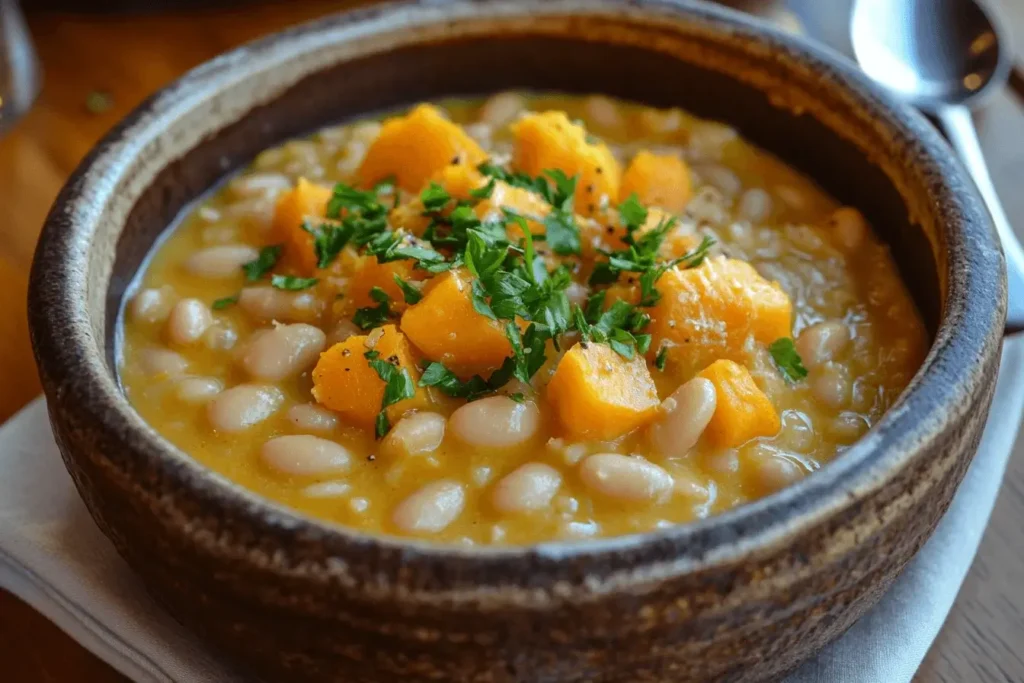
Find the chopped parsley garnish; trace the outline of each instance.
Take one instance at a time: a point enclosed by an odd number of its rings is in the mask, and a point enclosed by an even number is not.
[[[417,303],[422,299],[423,295],[421,291],[395,273],[393,276],[395,282],[402,292],[404,300],[407,304],[412,305]]]
[[[435,387],[450,397],[472,399],[486,394],[492,391],[491,385],[479,375],[475,375],[468,380],[463,381],[440,362],[432,362],[426,367],[419,380],[419,387]]]
[[[628,244],[633,244],[633,233],[640,229],[646,223],[648,216],[648,210],[640,202],[636,193],[634,192],[623,202],[618,207],[620,218],[626,230],[626,234],[623,240]]]
[[[256,281],[262,278],[272,270],[278,261],[283,250],[283,245],[270,245],[260,249],[257,259],[241,266],[248,282]]]
[[[700,244],[695,249],[680,257],[664,263],[645,269],[640,276],[641,296],[639,306],[648,307],[655,305],[661,296],[655,286],[660,277],[670,269],[680,265],[687,269],[694,268],[700,265],[705,259],[711,246],[716,242],[712,237],[705,236]]]
[[[776,340],[769,347],[772,358],[782,374],[791,382],[796,382],[804,378],[809,374],[803,363],[792,338],[783,337]]]
[[[353,316],[352,320],[361,330],[369,330],[384,324],[389,318],[391,314],[390,305],[390,298],[384,290],[378,287],[372,287],[369,293],[370,297],[379,304],[373,307],[367,307],[358,309]]]
[[[311,288],[319,282],[318,278],[312,278],[298,277],[286,275],[273,275],[271,279],[271,286],[277,289],[291,291],[299,291]]]
[[[660,346],[655,358],[655,367],[660,371],[664,371],[667,363],[668,351],[669,347],[666,343]]]
[[[347,226],[325,222],[315,226],[308,221],[304,221],[301,229],[313,236],[313,248],[317,261],[317,268],[322,269],[327,268],[334,261],[350,239],[352,232]]]
[[[525,395],[520,392],[514,392],[516,393],[509,394],[508,398],[517,403],[525,403]]]
[[[426,212],[431,213],[443,210],[447,205],[451,199],[450,194],[440,185],[435,182],[431,182],[426,189],[421,192],[420,198]]]
[[[487,184],[481,187],[470,191],[470,196],[476,199],[481,200],[489,199],[492,195],[496,185],[496,179],[492,177],[488,180]]]
[[[412,398],[415,394],[415,384],[406,369],[397,367],[397,359],[381,359],[379,352],[370,350],[364,354],[370,366],[385,383],[384,392],[380,409],[375,422],[375,432],[377,439],[382,437],[390,430],[391,425],[386,413],[388,407],[406,399]]]
[[[220,298],[213,301],[210,307],[214,310],[221,310],[238,303],[239,299],[239,295],[236,295]]]

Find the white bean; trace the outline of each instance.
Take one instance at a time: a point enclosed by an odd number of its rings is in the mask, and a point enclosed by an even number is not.
[[[351,492],[352,486],[347,482],[339,480],[330,480],[309,485],[303,489],[303,494],[308,497],[315,498],[330,498],[346,496]]]
[[[332,412],[314,404],[299,404],[292,406],[285,415],[295,428],[302,431],[317,432],[330,432],[337,426],[338,420],[337,416]]]
[[[766,490],[773,492],[785,487],[803,478],[805,473],[802,467],[788,458],[765,451],[757,451],[749,455],[754,466],[756,479]]]
[[[864,216],[856,209],[849,207],[844,207],[835,211],[829,219],[828,223],[840,248],[847,252],[854,252],[860,248],[870,230]]]
[[[223,385],[220,380],[210,377],[186,377],[178,381],[175,388],[175,394],[179,400],[188,403],[204,403],[222,391]]]
[[[623,118],[618,106],[614,101],[607,97],[601,96],[591,96],[586,99],[584,104],[586,115],[589,121],[596,126],[601,128],[610,129],[618,128],[622,126],[624,122]]]
[[[171,350],[160,348],[146,348],[139,353],[140,364],[144,372],[151,377],[163,376],[168,377],[178,376],[184,373],[188,366],[188,361],[181,355]]]
[[[292,184],[289,178],[283,174],[270,172],[263,172],[244,175],[234,179],[229,183],[229,190],[236,198],[267,197],[271,198],[275,197],[283,191],[289,189]]]
[[[287,325],[279,325],[253,340],[242,355],[242,365],[252,378],[276,382],[298,374],[315,362],[324,348],[326,340],[324,332],[318,328],[304,323]]]
[[[524,513],[547,508],[561,486],[562,476],[555,468],[542,463],[526,463],[507,475],[497,484],[493,493],[493,505],[497,511],[508,514]]]
[[[641,458],[609,453],[590,455],[581,464],[579,469],[580,477],[585,485],[596,492],[611,498],[631,502],[652,502],[666,497],[673,489],[673,478],[666,470]]]
[[[205,303],[195,298],[188,298],[180,301],[172,308],[167,323],[167,334],[171,342],[181,345],[189,345],[197,342],[214,322],[213,315]]]
[[[287,435],[274,438],[266,442],[261,449],[261,458],[272,468],[283,473],[300,476],[309,476],[343,472],[350,468],[351,458],[349,451],[338,443],[311,435]]]
[[[361,334],[361,330],[355,323],[348,319],[342,318],[335,324],[327,338],[327,346],[329,347],[346,340],[350,337]]]
[[[511,447],[525,442],[534,436],[540,426],[540,415],[537,406],[532,402],[519,403],[505,396],[493,396],[466,404],[455,411],[449,419],[449,428],[456,437],[471,446],[491,448]]]
[[[661,405],[658,416],[648,429],[648,436],[652,445],[663,457],[676,458],[684,456],[697,442],[715,413],[717,402],[717,394],[714,384],[708,379],[698,377],[690,380],[676,389]]]
[[[403,457],[420,455],[434,452],[440,445],[445,435],[446,420],[442,415],[431,412],[417,412],[402,418],[390,431],[381,443],[381,454],[390,459],[398,459]]]
[[[407,533],[435,533],[441,531],[451,524],[460,514],[465,504],[465,494],[463,486],[456,482],[443,480],[428,484],[414,493],[396,507],[391,518],[396,527]]]
[[[850,380],[845,368],[833,362],[829,362],[811,370],[809,380],[811,392],[821,402],[832,408],[844,408],[850,401]]]
[[[311,322],[316,320],[323,309],[323,302],[311,292],[307,291],[290,292],[269,287],[248,287],[243,289],[239,295],[239,307],[258,322],[274,321],[293,322]]]
[[[266,385],[242,384],[223,391],[207,404],[207,414],[210,422],[215,430],[232,433],[243,431],[265,420],[279,409],[284,399],[283,394],[277,387]]]
[[[194,253],[184,262],[184,268],[194,275],[207,278],[219,279],[232,278],[242,275],[242,266],[257,259],[259,255],[258,250],[250,245],[221,245],[208,247]]]
[[[759,188],[754,188],[744,192],[739,201],[739,212],[741,216],[752,222],[757,223],[766,219],[772,211],[772,203],[770,195],[764,190]]]
[[[801,332],[796,342],[796,348],[804,364],[810,369],[832,360],[844,350],[850,341],[851,337],[848,328],[844,325],[835,321],[826,321],[810,326]]]
[[[485,102],[480,111],[480,120],[495,128],[503,127],[510,123],[525,109],[526,104],[525,100],[521,95],[511,92],[495,94]]]
[[[176,298],[173,288],[166,286],[158,288],[150,288],[139,291],[130,303],[130,313],[133,320],[148,323],[163,322],[168,316]]]

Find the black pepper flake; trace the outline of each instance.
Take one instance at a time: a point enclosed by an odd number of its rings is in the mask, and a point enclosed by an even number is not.
[[[459,155],[455,155],[452,159],[451,161],[451,165],[457,165],[459,164],[461,160]]]
[[[585,189],[589,193],[593,193],[595,188],[594,183],[593,185],[592,183],[587,185]]]
[[[615,232],[615,227],[610,225],[606,227],[606,230],[608,234],[614,234]]]
[[[349,372],[351,369],[347,367],[345,368],[344,369],[345,372]]]
[[[597,167],[596,170],[596,174],[603,174],[603,168],[601,167]]]
[[[588,205],[588,212],[590,213],[594,213],[596,208],[595,204],[591,203],[589,204]]]

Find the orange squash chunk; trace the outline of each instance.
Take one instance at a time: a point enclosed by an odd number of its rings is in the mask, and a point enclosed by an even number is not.
[[[569,176],[579,175],[575,199],[576,212],[590,217],[601,210],[602,196],[612,203],[618,198],[621,172],[617,161],[603,142],[588,142],[586,130],[581,126],[571,122],[563,111],[549,111],[525,115],[510,127],[514,137],[513,167],[535,177],[548,169],[559,169]]]
[[[390,306],[392,311],[403,311],[406,306],[402,291],[393,277],[397,275],[404,280],[412,280],[419,279],[419,275],[414,273],[413,261],[407,260],[392,261],[380,264],[376,256],[361,256],[358,260],[346,291],[349,307],[352,309],[377,306],[379,304],[369,295],[374,286],[382,289],[390,298]]]
[[[577,343],[562,357],[547,388],[547,396],[555,411],[566,436],[573,439],[610,440],[632,431],[653,417],[659,404],[655,386],[643,357],[638,355],[629,361],[603,343]]]
[[[410,192],[418,192],[428,180],[447,165],[463,164],[475,167],[486,159],[487,155],[461,127],[445,118],[437,107],[422,103],[405,116],[392,118],[385,121],[378,136],[370,146],[357,174],[363,185],[369,187],[380,181],[393,176],[400,187]]]
[[[302,229],[303,223],[311,219],[315,222],[324,218],[327,204],[332,195],[332,189],[308,181],[301,177],[293,189],[283,193],[277,201],[272,226],[272,230],[275,240],[285,245],[284,254],[285,262],[302,273],[308,275],[313,273],[317,265],[317,259],[313,249],[313,236]]]
[[[471,296],[471,275],[463,270],[446,272],[431,281],[422,300],[406,310],[401,319],[401,328],[415,347],[428,359],[441,362],[458,375],[465,377],[495,369],[512,353],[511,345],[505,335],[504,325],[479,313],[473,308]]]
[[[691,183],[689,170],[684,162],[675,156],[667,155],[656,155],[644,149],[635,156],[623,175],[619,196],[621,202],[635,192],[640,202],[647,206],[657,207],[672,213],[682,213],[691,196]]]
[[[791,336],[792,306],[788,296],[777,283],[766,280],[747,262],[723,257],[712,257],[696,268],[681,270],[677,268],[668,271],[656,282],[661,298],[650,311],[652,319],[649,329],[653,336],[652,353],[656,353],[663,342],[668,342],[674,359],[695,370],[718,358],[741,358],[744,347],[751,336],[758,342],[768,344],[781,337]]]
[[[367,335],[352,336],[324,351],[312,373],[313,385],[312,393],[317,402],[338,414],[353,424],[368,429],[373,429],[376,417],[380,411],[384,395],[385,383],[369,364],[364,354],[371,350],[370,339],[378,338],[371,348],[379,353],[379,358],[387,361],[408,372],[415,384],[421,377],[412,350],[405,336],[392,325],[385,325]],[[387,412],[389,420],[394,423],[407,411],[429,407],[430,399],[425,389],[417,387],[415,396],[388,407]]]
[[[705,438],[718,447],[735,448],[756,437],[773,436],[778,433],[781,426],[780,418],[772,403],[756,384],[747,369],[730,360],[718,360],[700,372],[698,376],[708,379],[715,385],[717,396],[716,410],[704,433]]]

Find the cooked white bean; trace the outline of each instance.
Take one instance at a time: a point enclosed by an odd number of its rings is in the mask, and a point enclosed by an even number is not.
[[[309,322],[317,320],[323,308],[323,303],[314,293],[307,291],[290,292],[269,287],[247,287],[240,292],[238,303],[241,309],[258,322],[274,321],[291,322]]]
[[[661,403],[658,416],[648,429],[648,436],[653,447],[664,457],[674,458],[683,456],[695,445],[713,416],[717,405],[717,394],[714,384],[708,379],[698,377],[690,380],[679,387]]]
[[[264,197],[275,197],[283,191],[289,189],[292,184],[289,178],[283,174],[270,172],[246,174],[229,182],[229,190],[237,198]]]
[[[624,120],[618,106],[614,101],[607,97],[601,96],[591,96],[586,99],[584,105],[587,117],[592,123],[601,128],[612,129],[623,126]]]
[[[338,418],[334,413],[314,404],[298,404],[293,406],[287,411],[286,416],[293,426],[301,431],[320,432],[330,432],[337,426]]]
[[[205,303],[195,298],[188,298],[180,301],[172,308],[167,323],[167,331],[168,337],[173,343],[181,345],[190,345],[199,340],[210,326],[214,323],[213,315]]]
[[[774,492],[803,478],[805,472],[801,466],[784,456],[758,451],[751,455],[751,461],[755,468],[755,475],[758,481],[766,490]]]
[[[765,220],[771,212],[772,208],[772,201],[770,196],[765,190],[758,188],[754,188],[744,192],[739,201],[739,212],[741,216],[755,223]]]
[[[188,366],[188,361],[181,355],[171,350],[159,348],[148,348],[142,350],[139,355],[141,367],[148,376],[154,377],[158,376],[173,377],[183,374]]]
[[[683,122],[683,117],[681,111],[677,109],[663,110],[648,108],[643,108],[639,117],[641,124],[646,128],[647,132],[655,134],[664,134],[673,132],[679,129]]]
[[[590,455],[581,464],[579,470],[581,479],[587,487],[607,497],[630,502],[649,502],[658,500],[669,494],[673,487],[673,478],[666,470],[642,458],[610,453]]]
[[[699,174],[703,180],[717,189],[726,197],[735,197],[742,189],[742,182],[735,172],[724,166],[716,165],[707,165],[699,168]]]
[[[332,481],[319,482],[308,486],[303,489],[303,494],[308,497],[317,498],[329,498],[346,496],[351,492],[352,486],[347,482],[339,480],[330,480]]]
[[[178,381],[175,388],[175,394],[179,400],[188,403],[204,403],[220,392],[224,386],[220,380],[210,377],[186,377]]]
[[[374,142],[379,135],[382,128],[382,124],[376,121],[365,121],[352,126],[350,132],[350,139],[356,141],[360,142],[368,146]]]
[[[844,207],[835,211],[830,218],[828,223],[833,232],[837,243],[844,251],[853,252],[860,248],[864,242],[869,230],[867,222],[863,215],[856,209],[849,207]]]
[[[466,404],[455,411],[449,419],[449,428],[456,437],[471,446],[497,448],[514,446],[525,442],[534,436],[540,426],[540,415],[537,406],[532,402],[519,403],[505,396],[493,396]]]
[[[489,98],[482,107],[480,113],[480,120],[495,128],[500,128],[512,122],[526,107],[525,99],[520,95],[510,92],[496,94]]]
[[[212,350],[228,350],[233,348],[238,340],[238,332],[226,321],[220,320],[211,325],[203,336],[203,343]]]
[[[392,516],[393,523],[401,530],[408,533],[435,533],[441,531],[451,524],[460,514],[465,504],[465,494],[463,486],[456,482],[443,480],[428,484],[414,493],[396,507]]]
[[[287,325],[279,325],[252,341],[242,355],[242,366],[253,378],[270,381],[279,381],[298,374],[314,363],[324,348],[326,340],[324,332],[318,328],[304,323]]]
[[[841,323],[834,321],[826,321],[810,326],[801,332],[796,342],[796,348],[803,362],[808,368],[812,368],[832,360],[844,350],[850,341],[851,337],[847,327]]]
[[[541,463],[526,463],[507,475],[496,485],[493,495],[493,505],[497,511],[508,514],[523,513],[547,508],[560,487],[562,480],[561,474],[551,466]]]
[[[846,406],[850,399],[850,380],[846,369],[832,361],[811,370],[809,380],[812,394],[820,401],[832,408],[841,408]]]
[[[331,346],[344,341],[351,337],[362,333],[360,329],[355,323],[348,319],[343,318],[335,324],[327,338],[327,345]]]
[[[240,432],[268,418],[279,409],[284,399],[282,392],[276,387],[265,385],[243,384],[225,390],[207,404],[207,413],[210,423],[216,430],[226,432]]]
[[[237,226],[229,224],[214,224],[206,227],[201,231],[200,240],[204,245],[227,245],[237,242],[239,231]]]
[[[403,457],[420,455],[433,452],[440,446],[445,434],[446,420],[442,415],[431,412],[417,412],[402,418],[393,427],[381,443],[381,454],[390,459],[397,459]]]
[[[209,278],[223,279],[236,277],[242,275],[242,266],[258,258],[259,253],[257,249],[251,246],[234,244],[236,245],[221,245],[208,247],[194,253],[184,262],[184,268],[194,275]]]
[[[158,288],[144,289],[138,292],[131,302],[129,309],[133,320],[148,323],[155,323],[165,321],[176,300],[175,292],[169,285]]]
[[[301,476],[308,476],[344,472],[350,468],[351,456],[348,450],[339,444],[329,440],[309,435],[287,435],[271,439],[264,444],[261,450],[261,458],[272,468],[283,473]]]

